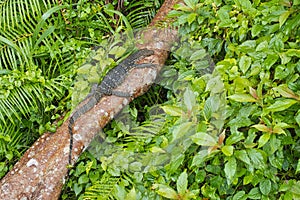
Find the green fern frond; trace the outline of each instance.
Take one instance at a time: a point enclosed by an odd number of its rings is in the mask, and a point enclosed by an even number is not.
[[[162,129],[164,125],[165,117],[164,115],[155,115],[151,116],[151,119],[144,122],[140,126],[132,128],[132,132],[128,134],[137,137],[143,137],[147,138],[149,137],[153,137],[159,133]],[[156,123],[153,123],[154,122]]]
[[[35,54],[37,49],[41,44],[49,47],[48,50],[51,54],[51,47],[54,43],[54,41],[47,38],[51,38],[56,27],[51,24],[51,18],[52,14],[67,6],[57,6],[55,2],[50,0],[41,2],[37,0],[9,0],[0,5],[0,53],[1,57],[0,62],[0,69],[17,69],[23,72],[37,62]]]
[[[146,25],[150,23],[151,19],[154,17],[155,13],[154,5],[154,1],[150,0],[152,1],[147,0],[149,1],[134,1],[129,4],[127,8],[126,6],[126,12],[127,10],[129,14],[127,16],[128,20],[132,26],[132,27],[137,28],[145,27]]]
[[[53,18],[54,13],[60,14],[59,11],[66,6],[58,5],[55,0],[46,0],[42,1],[36,0],[8,0],[0,4],[0,69],[1,73],[0,82],[0,122],[6,125],[22,120],[22,117],[28,117],[30,113],[35,112],[43,113],[45,106],[49,105],[52,100],[61,98],[65,90],[69,87],[71,70],[70,66],[74,61],[74,57],[71,52],[64,50],[64,42],[60,35],[56,33],[62,24],[59,17]]]
[[[63,92],[62,88],[67,86],[62,85],[61,82],[54,79],[47,81],[44,85],[37,83],[30,83],[24,84],[18,87],[14,87],[14,88],[10,90],[10,93],[8,97],[4,99],[0,99],[0,121],[5,124],[9,121],[14,124],[16,119],[20,121],[23,116],[26,117],[32,111],[37,112],[41,112],[41,109],[48,104],[49,100],[47,97],[47,93],[50,94],[51,92],[51,98],[58,97],[56,98],[61,98]]]
[[[20,148],[19,144],[21,143],[22,137],[19,130],[20,130],[18,125],[10,124],[7,126],[3,127],[2,128],[0,124],[0,127],[2,131],[0,133],[0,160],[4,159],[5,157],[9,160],[11,160],[13,156],[13,154],[18,154],[17,156],[21,155],[20,154],[18,151]]]
[[[113,191],[116,184],[118,184],[121,179],[122,178],[117,177],[113,177],[111,176],[107,173],[105,173],[102,177],[100,181],[95,182],[93,185],[86,189],[83,199],[85,200],[98,199],[104,200],[109,199],[113,199],[112,192]]]

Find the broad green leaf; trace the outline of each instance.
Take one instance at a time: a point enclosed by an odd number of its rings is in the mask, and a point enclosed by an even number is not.
[[[300,58],[300,50],[298,49],[289,49],[286,51],[286,55],[292,57],[294,56]]]
[[[225,20],[230,18],[228,11],[228,7],[226,6],[224,6],[220,8],[217,12],[217,14],[220,19],[221,20]]]
[[[234,157],[230,157],[228,160],[228,161],[225,165],[224,169],[225,175],[226,176],[228,185],[230,185],[232,182],[236,173],[237,166],[236,159]]]
[[[278,169],[282,169],[283,164],[284,160],[284,158],[282,154],[281,156],[279,152],[279,155],[274,155],[274,154],[270,156],[269,156],[268,160],[269,158],[270,163],[272,166],[277,168]]]
[[[288,98],[292,98],[296,99],[298,98],[294,92],[290,89],[288,87],[286,84],[283,84],[278,86],[272,89],[278,92],[278,93],[284,97]]]
[[[239,191],[233,196],[232,200],[243,200],[247,198],[246,194],[245,196],[245,191]]]
[[[296,103],[297,103],[297,101],[292,99],[278,99],[274,104],[266,108],[266,111],[272,112],[276,112],[281,111],[288,109],[288,108]]]
[[[203,146],[214,146],[218,144],[218,139],[214,137],[207,133],[203,132],[197,132],[197,133],[191,136],[192,141],[198,145]]]
[[[298,174],[300,171],[300,159],[298,159],[298,161],[295,173]]]
[[[251,174],[244,176],[243,181],[243,185],[247,185],[247,184],[251,183],[254,177],[254,176],[251,172]]]
[[[193,9],[194,9],[195,6],[198,1],[194,0],[184,0],[184,3],[189,7]]]
[[[257,51],[266,51],[268,48],[268,42],[267,41],[263,41],[257,45],[256,50]]]
[[[87,63],[83,65],[77,69],[77,73],[80,74],[89,74],[90,71],[93,67],[93,65],[89,63]]]
[[[134,162],[130,163],[129,167],[130,171],[140,171],[143,169],[141,169],[143,165],[142,163],[138,162]]]
[[[296,123],[297,121],[298,126],[300,126],[300,112],[298,112],[298,113],[295,117]]]
[[[263,30],[263,26],[259,24],[256,24],[252,27],[251,32],[252,37],[254,37],[258,36],[261,31]]]
[[[118,200],[125,199],[126,197],[126,192],[124,186],[119,185],[115,185],[114,192],[114,196],[116,196]]]
[[[79,177],[78,182],[80,184],[88,183],[89,182],[89,178],[87,174],[83,174]]]
[[[193,124],[193,122],[185,122],[181,124],[177,126],[176,125],[172,132],[173,137],[172,141],[174,141],[181,138],[186,134],[187,134],[187,133]]]
[[[291,11],[287,10],[289,11],[286,11],[279,16],[279,24],[281,28],[282,26],[286,21],[291,13]]]
[[[194,22],[197,16],[197,14],[196,13],[192,13],[188,15],[187,20],[189,25],[193,23],[191,22]]]
[[[262,181],[259,183],[259,188],[262,194],[267,195],[270,193],[271,189],[271,181],[268,179],[266,179]]]
[[[166,151],[162,148],[155,146],[153,147],[150,148],[150,149],[152,153],[166,153]]]
[[[265,160],[263,154],[259,151],[255,149],[247,149],[248,156],[249,156],[252,163],[255,168],[260,169],[264,169],[265,167]]]
[[[208,155],[208,151],[206,150],[200,150],[193,158],[192,164],[192,168],[194,166],[198,166],[202,164],[204,162]]]
[[[213,99],[210,98],[206,100],[205,103],[203,110],[203,114],[206,121],[209,121],[211,118],[213,112],[212,109],[212,105],[210,105],[214,102],[210,101]]]
[[[271,135],[270,133],[266,133],[262,135],[259,139],[258,144],[259,144],[258,148],[260,148],[266,144],[269,140]]]
[[[117,57],[121,57],[126,52],[126,48],[125,48],[121,46],[115,46],[111,49],[110,50],[109,54],[114,55]]]
[[[74,191],[76,195],[77,196],[82,190],[83,189],[82,186],[76,183],[74,183],[73,188]]]
[[[278,134],[286,134],[284,130],[282,130],[288,128],[292,127],[287,124],[283,122],[277,124],[273,127],[273,131],[271,132]]]
[[[227,146],[223,146],[221,149],[222,152],[227,156],[232,156],[234,148],[233,146],[229,146],[225,145]]]
[[[206,87],[206,91],[210,91],[213,94],[218,94],[224,92],[224,84],[221,77],[220,76],[216,76],[210,79],[209,80]]]
[[[270,132],[270,127],[269,129],[266,125],[262,124],[255,124],[257,125],[253,125],[251,126],[262,132]]]
[[[260,189],[256,187],[252,189],[251,189],[247,196],[248,196],[249,199],[261,199],[261,194],[259,190]]]
[[[9,135],[2,135],[2,132],[0,135],[0,140],[4,140],[4,142],[9,143],[7,142],[11,142],[12,139],[11,138]]]
[[[184,112],[183,112],[182,108],[175,106],[169,105],[165,105],[160,107],[164,110],[165,113],[171,116],[182,116]]]
[[[254,12],[252,9],[252,5],[250,1],[248,0],[235,0],[236,4],[242,8],[244,12],[252,12],[250,11]]]
[[[158,190],[156,192],[160,195],[166,198],[173,199],[177,199],[177,195],[178,196],[176,191],[170,187],[166,185],[160,184],[154,184],[153,187],[154,189],[158,188]]]
[[[223,102],[224,100],[225,102],[225,97],[221,95],[214,95],[209,97],[208,97],[206,101],[205,102],[203,110],[204,117],[206,121],[212,120],[211,119],[212,115],[213,116],[217,119],[219,119],[217,115],[221,112],[218,110],[222,109],[222,106],[226,107],[225,106]],[[219,117],[221,117],[220,115]]]
[[[207,54],[205,50],[203,49],[201,49],[196,51],[191,55],[190,59],[193,61],[203,59],[206,55],[207,57]]]
[[[281,64],[284,65],[285,65],[291,61],[292,57],[287,54],[286,52],[281,52],[283,53],[279,53],[280,58],[281,60]]]
[[[191,111],[196,104],[196,98],[194,93],[191,89],[187,88],[184,93],[184,102],[188,110]]]
[[[233,100],[239,102],[256,102],[257,100],[250,95],[248,94],[235,94],[228,97],[229,98]]]
[[[257,44],[256,40],[248,40],[244,42],[240,45],[239,44],[239,48],[243,53],[247,53],[255,51],[255,48]]]
[[[251,165],[251,162],[249,157],[248,156],[247,152],[244,150],[236,150],[234,154],[236,158],[244,162],[249,165]]]
[[[285,79],[289,74],[289,71],[286,70],[286,66],[282,65],[278,65],[277,67],[276,65],[275,71],[274,80],[278,79],[281,80]]]
[[[263,67],[268,70],[270,70],[270,69],[277,61],[279,57],[277,54],[269,54],[265,60],[263,62]]]
[[[133,187],[126,196],[125,200],[136,200],[137,198],[137,196],[135,188]]]
[[[14,154],[10,151],[6,151],[5,156],[9,161],[14,157]]]
[[[91,169],[93,166],[94,162],[93,161],[89,161],[88,163],[87,161],[86,168],[86,173],[88,176]]]
[[[243,133],[239,132],[236,133],[234,133],[229,136],[226,140],[226,145],[231,145],[236,143],[246,138],[244,137]]]
[[[239,65],[239,66],[241,70],[243,73],[244,74],[245,74],[251,65],[251,57],[249,57],[244,55],[240,58]]]
[[[182,172],[178,178],[177,183],[176,181],[177,189],[178,193],[182,196],[187,192],[188,181],[187,177],[188,179],[188,176],[186,172],[184,172],[186,171]]]

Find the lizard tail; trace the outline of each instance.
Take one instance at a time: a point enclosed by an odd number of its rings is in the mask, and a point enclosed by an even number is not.
[[[74,116],[76,116],[77,112],[75,112],[73,116],[71,116],[69,121],[68,128],[69,133],[70,137],[69,152],[69,163],[71,166],[72,157],[73,141],[73,126],[75,121]]]

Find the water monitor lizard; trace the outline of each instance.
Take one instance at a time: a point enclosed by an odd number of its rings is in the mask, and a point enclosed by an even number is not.
[[[114,91],[115,88],[122,84],[124,80],[129,73],[133,68],[139,68],[152,67],[155,65],[151,63],[147,63],[137,64],[136,62],[144,58],[154,54],[154,50],[145,49],[141,49],[134,53],[129,56],[118,65],[110,70],[103,79],[101,83],[97,85],[85,99],[88,99],[87,103],[82,106],[77,110],[73,113],[69,120],[68,129],[70,136],[69,164],[71,165],[73,142],[73,127],[76,120],[82,115],[88,111],[96,105],[104,95],[114,95],[122,97],[128,97],[132,95],[122,92],[118,91]]]

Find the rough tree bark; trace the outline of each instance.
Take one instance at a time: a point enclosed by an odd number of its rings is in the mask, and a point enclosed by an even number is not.
[[[46,133],[37,140],[27,151],[21,159],[5,177],[0,180],[0,199],[5,200],[20,199],[24,200],[29,199],[39,199],[48,200],[58,199],[67,173],[70,137],[68,131],[68,125],[69,119],[62,126],[58,128],[56,133]],[[166,22],[166,15],[179,0],[166,0],[146,31],[142,34],[145,41],[143,45],[138,45],[138,48],[146,48],[154,50],[155,54],[142,60],[143,63],[151,62],[158,65],[157,69],[133,69],[122,85],[115,89],[119,91],[133,92],[133,98],[129,99],[115,96],[106,96],[93,108],[78,119],[75,123],[74,128],[74,140],[72,156],[72,163],[74,164],[79,156],[89,144],[94,137],[109,121],[114,116],[135,97],[142,95],[150,86],[154,81],[168,55],[168,51],[173,43],[176,39],[176,31],[169,28],[157,28],[161,22]]]

